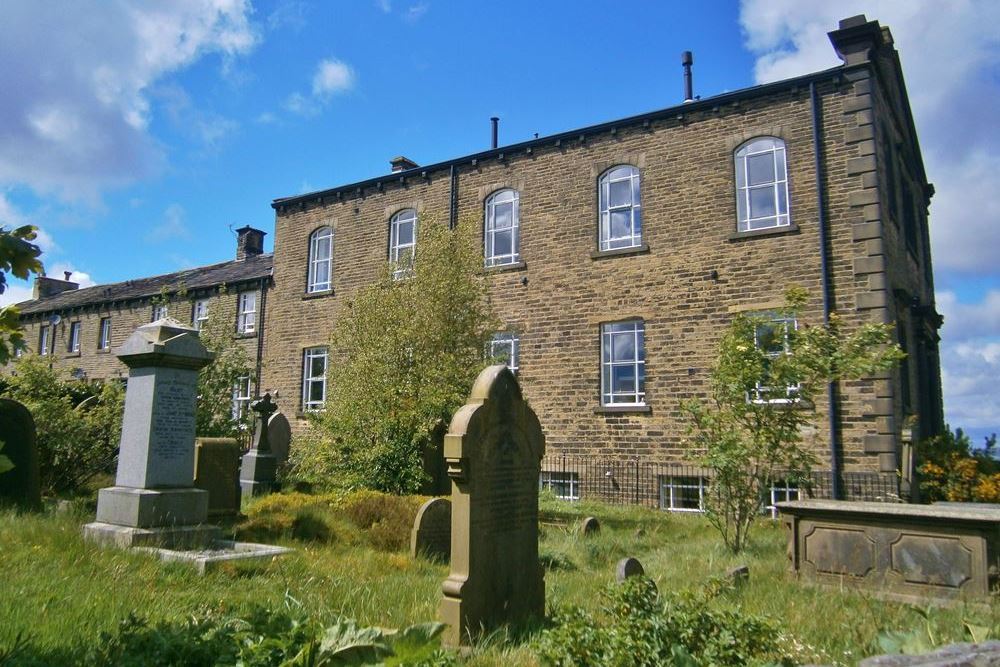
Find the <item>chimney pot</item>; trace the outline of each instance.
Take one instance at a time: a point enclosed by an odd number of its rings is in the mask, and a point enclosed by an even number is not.
[[[691,51],[682,51],[682,65],[684,72],[684,101],[685,103],[693,101],[692,67],[693,63],[693,55]]]
[[[71,271],[64,271],[64,280],[68,282],[71,279],[72,273]]]
[[[498,146],[498,129],[499,117],[494,116],[490,118],[491,122],[491,148],[495,150]]]

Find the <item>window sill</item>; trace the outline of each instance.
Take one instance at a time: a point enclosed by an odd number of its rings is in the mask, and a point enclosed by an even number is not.
[[[81,356],[81,352],[80,351],[77,351],[73,352],[67,352],[62,356],[65,358],[77,358]]]
[[[236,339],[250,339],[257,338],[258,334],[257,332],[253,332],[249,333],[237,333],[235,336]]]
[[[96,354],[110,354],[111,350],[110,347],[108,348],[100,348],[96,350]]]
[[[638,405],[623,405],[601,406],[594,409],[594,414],[652,414],[651,406],[647,405]]]
[[[608,257],[624,256],[650,253],[649,245],[644,243],[640,245],[626,248],[618,248],[614,249],[593,251],[590,255],[591,258],[596,260]]]
[[[333,296],[335,293],[333,289],[325,290],[313,292],[308,292],[303,294],[301,298],[303,300],[307,300],[316,299]]]
[[[497,265],[484,267],[485,272],[490,273],[497,273],[509,271],[517,271],[526,269],[526,263],[522,260],[514,263]]]
[[[317,416],[323,414],[324,410],[314,410],[304,411],[300,410],[295,413],[296,418],[301,419],[308,419],[312,416]]]
[[[749,238],[781,235],[795,233],[799,233],[799,227],[793,223],[785,226],[756,230],[741,232],[735,232],[729,236],[729,241],[738,241]]]

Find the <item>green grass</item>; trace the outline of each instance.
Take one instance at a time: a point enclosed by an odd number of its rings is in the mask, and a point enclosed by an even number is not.
[[[21,632],[41,651],[97,640],[100,631],[111,631],[131,612],[153,620],[181,618],[209,608],[240,612],[256,605],[281,606],[289,595],[323,620],[342,613],[370,626],[397,627],[435,619],[447,566],[411,559],[405,551],[387,552],[372,548],[363,530],[350,523],[336,508],[307,510],[325,517],[333,533],[328,542],[305,542],[285,536],[274,541],[297,549],[294,553],[261,566],[230,566],[200,579],[183,565],[164,565],[148,555],[98,547],[82,542],[80,525],[93,517],[85,509],[63,514],[21,514],[0,510],[0,579],[4,593],[0,621],[0,652]],[[691,588],[739,563],[750,565],[750,583],[717,603],[783,620],[786,633],[802,646],[801,657],[825,664],[854,664],[860,657],[878,652],[877,635],[884,630],[930,629],[938,643],[966,640],[963,622],[1000,628],[1000,604],[929,609],[927,622],[914,607],[880,601],[862,593],[801,585],[788,578],[783,533],[778,525],[762,520],[750,550],[738,557],[728,553],[702,517],[641,509],[559,503],[547,498],[543,503],[543,515],[560,518],[568,525],[542,527],[540,553],[553,567],[546,575],[547,606],[576,605],[594,609],[601,605],[600,589],[613,582],[615,562],[625,555],[638,557],[661,591]],[[466,661],[471,665],[535,664],[530,633],[515,635],[502,629],[484,640]],[[584,538],[574,529],[577,518],[594,515],[603,522],[599,535]]]

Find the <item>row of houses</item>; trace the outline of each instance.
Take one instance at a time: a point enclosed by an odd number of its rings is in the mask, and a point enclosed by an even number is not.
[[[110,353],[137,326],[166,314],[197,326],[211,309],[226,308],[239,339],[256,361],[258,373],[233,395],[237,401],[267,389],[299,426],[309,410],[321,409],[326,392],[329,333],[354,294],[374,281],[386,262],[395,262],[403,279],[421,216],[481,227],[484,267],[493,274],[491,300],[505,325],[494,339],[495,350],[505,351],[542,423],[550,455],[608,462],[605,474],[550,466],[543,483],[572,498],[623,461],[647,462],[660,471],[635,486],[664,506],[699,504],[703,482],[686,447],[680,400],[705,392],[719,337],[735,313],[773,311],[791,282],[807,287],[812,299],[802,319],[818,323],[835,310],[849,326],[869,322],[893,323],[908,359],[893,373],[839,385],[831,400],[816,403],[816,450],[834,495],[872,495],[849,481],[863,478],[894,490],[910,464],[902,424],[917,421],[917,438],[943,429],[937,332],[942,321],[935,308],[927,214],[934,187],[927,180],[897,52],[889,29],[861,16],[844,20],[829,36],[842,66],[510,145],[423,166],[399,156],[383,176],[311,193],[274,199],[274,253],[263,253],[263,230],[240,228],[235,260],[167,275],[81,289],[70,279],[38,278],[33,299],[20,305],[28,340],[55,365],[91,379],[122,375],[122,368]]]

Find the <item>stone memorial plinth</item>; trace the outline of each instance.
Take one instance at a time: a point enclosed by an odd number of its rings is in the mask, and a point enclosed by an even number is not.
[[[6,472],[0,473],[0,502],[10,502],[18,507],[26,509],[41,509],[40,477],[35,425],[30,411],[22,403],[9,399],[0,399],[0,439],[4,444],[0,452],[10,460],[14,468]]]
[[[196,331],[170,319],[164,319],[138,328],[117,352],[117,356],[129,369],[116,486],[99,490],[96,522],[84,526],[85,539],[122,546],[189,546],[205,544],[219,536],[220,529],[205,524],[208,510],[208,492],[193,487],[195,424],[198,371],[214,358],[201,342]]]
[[[820,500],[805,500],[778,503],[779,514],[789,533],[788,554],[792,571],[806,581],[866,589],[886,598],[911,602],[921,602],[928,598],[943,599],[986,597],[997,584],[996,564],[1000,558],[1000,509],[976,507],[956,507]]]
[[[208,517],[226,516],[231,517],[239,514],[241,505],[241,492],[239,479],[240,465],[240,447],[236,438],[197,438],[195,448],[195,463],[194,486],[209,493]]]
[[[442,587],[444,595],[440,609],[440,619],[449,626],[442,639],[450,647],[469,643],[473,638],[504,623],[543,617],[545,600],[544,571],[538,557],[538,482],[545,441],[537,416],[523,399],[516,378],[505,365],[495,365],[484,370],[476,380],[468,402],[455,413],[443,445],[448,475],[452,481],[451,572]]]
[[[251,403],[251,410],[257,415],[255,432],[251,448],[242,458],[240,473],[240,485],[243,496],[249,497],[271,493],[276,486],[278,460],[272,452],[269,441],[269,418],[277,409],[268,392],[262,398]]]
[[[423,504],[416,515],[411,533],[411,557],[421,556],[434,560],[447,562],[450,556],[451,538],[451,522],[452,512],[450,500],[442,498],[432,498]]]

